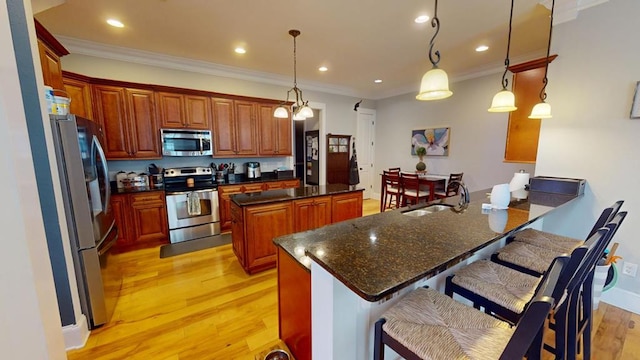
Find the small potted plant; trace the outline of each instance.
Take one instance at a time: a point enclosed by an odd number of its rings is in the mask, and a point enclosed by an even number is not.
[[[416,150],[416,154],[419,158],[419,161],[416,165],[416,170],[420,172],[426,172],[426,165],[423,161],[423,158],[426,154],[426,149],[423,147],[418,147]]]

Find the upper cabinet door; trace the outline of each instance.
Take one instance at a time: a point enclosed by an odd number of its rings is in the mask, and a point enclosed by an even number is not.
[[[258,153],[257,149],[256,128],[256,108],[255,103],[246,101],[239,101],[237,100],[233,102],[235,106],[236,134],[236,143],[237,145],[236,154],[241,155],[257,155]]]
[[[546,58],[543,58],[516,65],[510,66],[509,69],[513,74],[513,92],[515,96],[517,109],[509,114],[509,119],[504,158],[504,162],[531,163],[536,162],[541,120],[528,118],[534,105],[540,101],[539,96],[543,82]],[[549,56],[549,62],[553,61],[557,55]]]
[[[211,129],[211,102],[209,98],[204,96],[184,95],[184,100],[186,111],[186,115],[189,128],[207,130]]]
[[[236,155],[235,126],[233,100],[218,98],[214,98],[212,101],[213,112],[214,116],[213,121],[213,128],[214,156],[221,156]]]
[[[121,87],[110,86],[106,85],[93,85],[94,107],[95,117],[102,127],[105,135],[105,142],[103,145],[107,159],[121,159],[133,156],[129,142],[129,132],[128,125],[126,120],[127,114],[125,106],[125,89]]]
[[[159,131],[155,114],[154,92],[150,90],[134,89],[126,89],[127,106],[129,111],[128,117],[132,148],[132,156],[139,159],[143,158],[148,159],[161,158],[160,139]]]
[[[91,93],[91,88],[89,83],[71,78],[63,78],[64,88],[70,100],[70,113],[89,119],[93,119]]]
[[[273,116],[274,111],[277,106],[272,104],[260,103],[258,106],[259,112],[258,121],[259,155],[266,156],[288,156],[292,154],[292,123],[291,118],[277,118]]]
[[[184,106],[184,96],[181,94],[162,92],[157,92],[156,94],[158,106],[158,115],[160,119],[161,128],[183,128],[188,126],[185,115]]]

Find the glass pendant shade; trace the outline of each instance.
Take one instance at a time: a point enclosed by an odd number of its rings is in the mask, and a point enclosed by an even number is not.
[[[491,106],[488,110],[490,112],[508,112],[516,110],[517,108],[515,105],[515,96],[511,91],[507,90],[502,90],[496,94],[493,98]]]
[[[273,116],[277,118],[288,118],[289,116],[287,109],[283,106],[280,106],[275,109],[274,114]]]
[[[296,121],[299,121],[306,120],[306,117],[302,116],[300,112],[297,112],[296,114],[295,112],[292,119]]]
[[[552,117],[551,112],[551,108],[550,104],[544,102],[540,102],[534,106],[531,113],[529,117],[531,119],[543,119],[550,118]]]
[[[305,104],[300,110],[299,113],[299,115],[305,118],[312,118],[314,115],[313,111],[309,106]]]
[[[415,98],[419,100],[437,100],[450,97],[452,93],[449,89],[448,77],[445,71],[436,67],[426,72],[422,78],[419,94]]]

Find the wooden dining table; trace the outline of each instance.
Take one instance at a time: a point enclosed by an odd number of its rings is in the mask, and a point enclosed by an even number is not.
[[[434,194],[436,189],[440,188],[444,190],[446,188],[449,177],[448,175],[432,174],[419,174],[419,181],[421,186],[424,185],[428,189],[429,193],[428,201],[434,201]],[[386,179],[384,174],[381,174],[381,199],[385,199],[384,198],[385,188]],[[380,211],[383,212],[384,210],[384,205],[381,200]],[[439,186],[440,183],[443,186]]]

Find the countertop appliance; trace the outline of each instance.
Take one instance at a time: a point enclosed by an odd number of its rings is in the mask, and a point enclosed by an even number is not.
[[[261,174],[260,163],[258,162],[247,162],[246,164],[245,162],[246,172],[246,177],[249,179],[257,179],[261,178]]]
[[[213,155],[212,146],[212,134],[210,130],[198,130],[176,129],[161,129],[162,152],[163,156],[200,156]]]
[[[166,197],[167,213],[169,228],[170,242],[175,243],[217,235],[221,234],[217,186],[212,169],[208,167],[182,167],[176,168],[164,169],[164,185]]]
[[[118,235],[114,217],[110,207],[110,186],[107,163],[100,141],[102,137],[102,129],[95,122],[72,115],[50,115],[55,151],[62,190],[71,250],[82,311],[88,318],[89,328],[92,329],[109,321],[120,293],[122,279],[118,266],[112,258],[111,248],[116,243]]]

